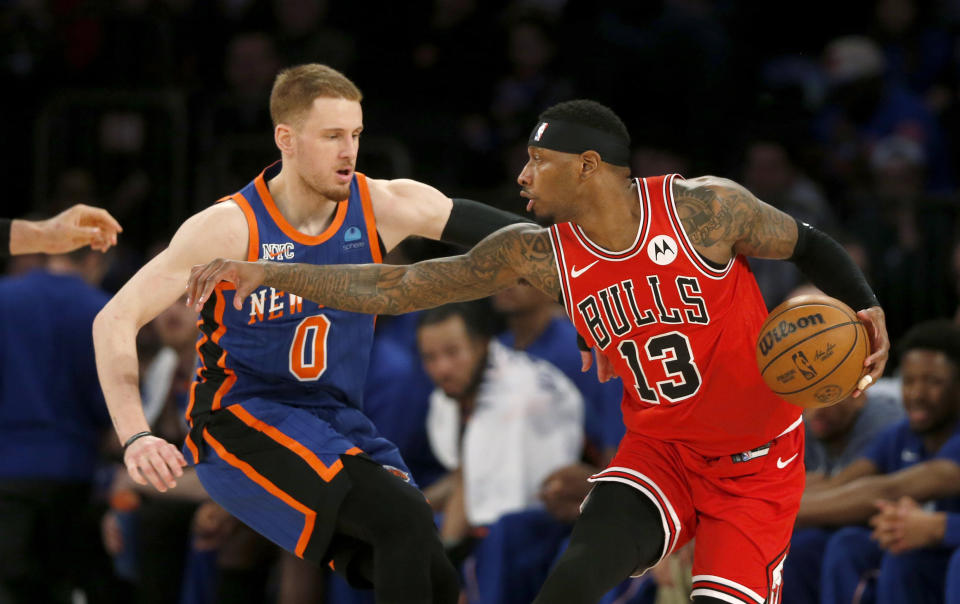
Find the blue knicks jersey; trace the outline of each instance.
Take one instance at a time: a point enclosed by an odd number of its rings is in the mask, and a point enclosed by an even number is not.
[[[197,378],[192,385],[187,417],[192,423],[206,413],[256,397],[299,406],[331,406],[346,405],[361,408],[373,335],[374,316],[331,309],[291,294],[262,286],[247,298],[239,311],[233,307],[234,285],[221,282],[203,308],[198,324],[201,334],[197,347],[199,354]],[[381,262],[381,254],[369,192],[364,175],[355,172],[348,199],[340,203],[329,227],[321,235],[309,236],[298,232],[282,217],[265,183],[281,170],[279,161],[266,169],[241,191],[220,201],[233,200],[245,213],[249,230],[248,261],[267,260],[325,265],[332,264]]]

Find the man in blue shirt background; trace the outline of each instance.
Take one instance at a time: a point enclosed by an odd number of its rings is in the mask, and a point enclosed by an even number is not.
[[[0,447],[0,602],[69,602],[72,590],[83,589],[89,603],[118,599],[108,559],[102,549],[97,518],[91,508],[91,487],[99,457],[101,440],[111,425],[96,376],[91,331],[93,318],[109,298],[94,285],[101,279],[105,263],[102,255],[87,248],[66,255],[49,257],[46,268],[0,280]]]
[[[960,327],[946,320],[921,323],[910,329],[900,342],[903,403],[907,418],[889,427],[872,442],[862,457],[852,463],[823,488],[804,493],[796,527],[862,525],[875,514],[877,501],[909,498],[928,503],[941,512],[960,512],[960,349]],[[942,601],[946,569],[951,551],[943,548],[925,548],[897,555],[885,554],[866,526],[846,526],[830,537],[825,550],[821,580],[821,600],[824,604],[850,602],[859,591],[861,603],[874,602],[869,577],[879,568],[875,599],[879,603],[925,604]]]

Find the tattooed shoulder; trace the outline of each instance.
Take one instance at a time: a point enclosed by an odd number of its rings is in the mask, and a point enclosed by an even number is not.
[[[729,249],[738,238],[745,223],[753,216],[752,195],[741,187],[731,187],[732,181],[708,176],[682,181],[675,178],[672,189],[678,214],[684,229],[691,242],[701,250],[722,246]]]
[[[675,180],[672,189],[679,217],[685,231],[699,251],[712,260],[727,261],[723,255],[739,253],[752,256],[775,258],[788,257],[792,250],[796,235],[792,218],[758,199],[742,185],[727,179],[710,176],[706,176],[685,181]]]

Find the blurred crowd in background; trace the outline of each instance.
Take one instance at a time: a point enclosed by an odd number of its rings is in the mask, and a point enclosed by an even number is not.
[[[357,169],[376,178],[417,178],[453,196],[474,198],[523,214],[516,178],[526,158],[526,140],[540,110],[563,99],[590,98],[613,107],[633,135],[634,176],[715,174],[738,180],[763,200],[830,233],[847,248],[864,270],[883,305],[893,346],[910,327],[930,319],[960,317],[958,313],[960,142],[960,0],[854,0],[793,3],[728,0],[416,0],[398,2],[295,0],[0,0],[0,89],[4,90],[0,136],[6,180],[4,216],[45,216],[78,202],[107,208],[125,227],[119,245],[95,266],[78,258],[86,280],[110,294],[160,248],[187,216],[241,187],[277,158],[267,100],[278,69],[305,62],[326,63],[344,72],[362,89],[365,126]],[[429,445],[427,418],[433,386],[421,366],[416,319],[403,317],[378,325],[379,370],[372,371],[366,404],[386,435],[396,440],[424,488],[450,470]],[[171,310],[141,332],[145,401],[155,401],[154,419],[174,441],[185,428],[175,412],[192,377],[194,329],[191,313]],[[505,347],[527,349],[562,310],[523,291],[482,306],[479,333],[497,334]],[[579,356],[572,347],[572,357],[557,362],[582,392],[586,445],[577,478],[606,462],[619,436],[615,405],[576,375]],[[217,548],[224,543],[227,521],[206,505],[200,492],[192,503],[158,513],[184,534],[199,529]],[[802,285],[802,277],[787,263],[761,261],[753,264],[768,306],[773,307]],[[457,251],[439,244],[415,241],[401,247],[398,263]],[[261,549],[239,545],[223,569],[257,568]],[[7,276],[22,275],[46,262],[41,256],[20,256],[6,261]],[[567,523],[580,493],[553,496],[551,515]],[[233,584],[305,585],[262,575],[234,575]],[[104,523],[107,547],[117,554],[123,549],[120,522]],[[289,559],[281,576],[312,575]],[[138,572],[116,563],[120,579],[133,580]],[[165,551],[186,555],[183,542],[173,541]],[[112,502],[120,512],[132,505],[121,497]],[[401,391],[407,396],[401,411],[393,399]],[[564,531],[557,531],[550,544],[560,548]]]
[[[108,208],[127,229],[106,289],[115,288],[186,216],[240,187],[276,157],[267,102],[274,75],[283,66],[316,60],[342,70],[364,90],[365,130],[358,169],[380,178],[412,176],[455,196],[469,196],[522,213],[515,178],[525,158],[525,141],[540,109],[560,100],[585,96],[604,102],[622,116],[634,137],[633,174],[716,174],[740,180],[763,199],[821,227],[857,251],[885,307],[894,337],[916,320],[951,312],[956,302],[954,257],[955,225],[958,111],[960,3],[949,0],[851,0],[843,2],[765,3],[731,0],[592,1],[580,0],[416,0],[394,4],[313,0],[56,0],[8,0],[0,4],[0,85],[5,91],[1,126],[9,215],[51,211],[69,202],[86,201]],[[790,275],[761,275],[771,305],[793,286]]]

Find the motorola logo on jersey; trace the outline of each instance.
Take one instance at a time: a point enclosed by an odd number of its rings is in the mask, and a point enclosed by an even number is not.
[[[650,260],[659,265],[668,265],[676,259],[678,247],[676,241],[668,235],[658,235],[651,240],[647,247],[647,252]]]
[[[294,245],[291,241],[284,243],[266,243],[262,244],[262,258],[275,261],[294,258]]]

